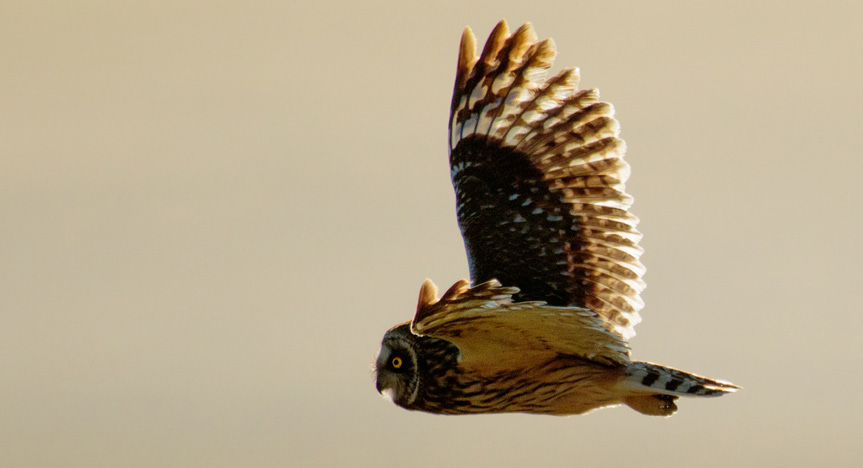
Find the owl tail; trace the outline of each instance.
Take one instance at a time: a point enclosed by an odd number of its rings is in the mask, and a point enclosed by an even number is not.
[[[712,379],[651,363],[635,361],[626,368],[625,377],[619,385],[622,390],[626,390],[629,395],[623,399],[624,403],[643,414],[669,416],[678,409],[674,401],[680,396],[695,397],[716,397],[737,391],[739,387],[728,382]]]

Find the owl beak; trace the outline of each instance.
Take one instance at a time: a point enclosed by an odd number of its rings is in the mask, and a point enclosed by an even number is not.
[[[376,381],[376,388],[379,393],[384,397],[392,399],[393,390],[395,382],[393,382],[390,376],[378,374]]]

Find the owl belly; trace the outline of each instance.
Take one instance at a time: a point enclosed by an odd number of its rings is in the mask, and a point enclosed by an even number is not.
[[[545,364],[528,368],[514,368],[510,371],[493,375],[479,375],[467,369],[461,369],[457,378],[449,380],[448,391],[450,397],[447,401],[437,400],[433,408],[423,408],[427,411],[447,414],[506,413],[528,413],[562,415],[581,414],[595,409],[620,403],[623,396],[614,386],[624,377],[624,368],[605,366],[571,356],[559,356]]]

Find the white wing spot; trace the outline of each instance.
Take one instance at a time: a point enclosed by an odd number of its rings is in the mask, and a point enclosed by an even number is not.
[[[534,215],[543,213],[543,210],[541,208],[537,208],[531,212],[533,213],[531,214],[535,214]]]
[[[453,178],[465,167],[464,163],[460,162],[452,167],[451,173],[451,177]]]

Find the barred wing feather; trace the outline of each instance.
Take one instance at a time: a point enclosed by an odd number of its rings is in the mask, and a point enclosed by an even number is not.
[[[541,301],[513,302],[512,295],[518,292],[518,288],[501,286],[496,280],[470,287],[469,281],[463,280],[456,283],[438,299],[436,286],[427,279],[421,289],[416,315],[411,325],[412,332],[450,341],[458,347],[462,364],[475,370],[492,373],[513,368],[509,361],[542,363],[550,360],[559,354],[577,356],[608,365],[629,364],[629,349],[624,339],[608,330],[596,313],[583,308],[550,306]]]
[[[456,194],[458,220],[464,239],[474,285],[494,280],[518,288],[517,301],[542,301],[551,306],[588,308],[602,320],[604,328],[625,339],[633,335],[643,304],[639,296],[644,287],[637,219],[627,211],[633,201],[623,187],[629,175],[629,166],[623,159],[626,144],[618,138],[619,128],[612,105],[599,101],[597,90],[577,90],[578,69],[566,69],[549,79],[545,79],[556,52],[552,40],[538,41],[530,23],[510,34],[505,20],[494,28],[480,55],[476,56],[474,36],[468,27],[463,34],[451,110],[449,129],[451,175]]]

